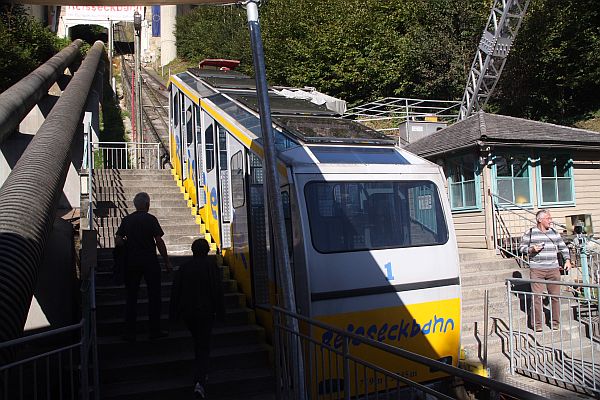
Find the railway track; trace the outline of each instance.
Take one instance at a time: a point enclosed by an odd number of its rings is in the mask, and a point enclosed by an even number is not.
[[[142,117],[143,121],[142,126],[142,135],[145,142],[157,142],[161,144],[161,165],[170,167],[169,156],[169,138],[168,107],[169,105],[167,87],[150,72],[142,67]],[[133,59],[122,57],[122,67],[123,87],[127,100],[127,106],[131,105],[133,66],[132,67]],[[133,118],[134,110],[130,109]]]

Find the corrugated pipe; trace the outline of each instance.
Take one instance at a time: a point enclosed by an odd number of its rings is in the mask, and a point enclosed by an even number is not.
[[[64,72],[65,68],[69,66],[75,61],[79,54],[79,50],[83,43],[81,39],[77,39],[73,43],[62,50],[42,65],[5,91],[0,96],[0,144],[10,136],[35,105],[47,94],[50,88]]]
[[[70,150],[72,142],[81,125],[83,111],[103,54],[104,46],[99,40],[90,49],[80,67],[15,166],[0,190],[0,322],[0,343],[22,336],[24,326],[33,295],[46,242],[54,222],[57,204],[62,192],[71,157]],[[0,354],[0,366],[9,360],[12,354],[3,350]]]

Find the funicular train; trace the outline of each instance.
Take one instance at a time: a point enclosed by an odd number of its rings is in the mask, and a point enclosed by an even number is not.
[[[296,91],[269,89],[286,228],[298,313],[364,336],[412,351],[456,366],[458,362],[461,324],[461,297],[457,246],[448,201],[444,193],[444,176],[439,166],[396,147],[389,138],[354,121],[342,119],[325,105],[290,97]],[[204,223],[209,236],[223,254],[250,306],[274,304],[277,289],[269,243],[268,214],[262,169],[263,151],[256,92],[254,80],[236,71],[193,68],[170,77],[170,149],[173,166],[194,210]],[[391,370],[420,382],[431,382],[443,375],[416,364],[399,364],[395,358],[391,366],[388,360],[375,360]],[[333,332],[317,331],[310,334],[325,344],[337,346]],[[256,307],[257,320],[269,331],[271,316],[265,311]]]

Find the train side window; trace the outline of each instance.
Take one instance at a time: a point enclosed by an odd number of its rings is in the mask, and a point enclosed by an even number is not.
[[[214,123],[212,120],[207,125],[204,132],[206,167],[207,172],[211,171],[214,167]]]
[[[245,202],[244,168],[243,167],[243,156],[242,151],[239,151],[231,157],[231,178],[232,200],[232,204],[234,208],[238,208],[244,206]]]
[[[173,124],[175,128],[177,128],[179,124],[179,98],[178,91],[175,90],[173,93],[172,112]]]
[[[185,121],[186,127],[186,136],[187,142],[185,143],[189,146],[192,142],[193,144],[193,136],[192,115],[192,109],[191,104],[187,109],[185,113],[185,117],[186,117]]]
[[[228,133],[226,129],[220,125],[218,125],[218,129],[219,151],[219,166],[220,170],[228,170],[227,145],[227,135]]]
[[[330,253],[419,246],[440,245],[448,241],[448,232],[437,188],[432,182],[426,181],[336,182],[327,182],[313,181],[304,186],[313,248],[322,253]]]

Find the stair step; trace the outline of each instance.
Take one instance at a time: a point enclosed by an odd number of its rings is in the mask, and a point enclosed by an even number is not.
[[[187,201],[182,197],[178,198],[174,198],[174,196],[165,196],[168,198],[161,198],[154,200],[151,195],[150,209],[150,213],[152,213],[158,209],[165,208],[184,208],[188,210],[188,216],[192,211],[186,207]],[[115,209],[117,208],[121,210],[125,209],[135,211],[133,200],[123,199],[124,200],[110,201],[103,201],[101,200],[93,201],[93,204],[96,210],[109,209]]]
[[[187,248],[191,248],[191,244],[197,239],[203,237],[200,233],[198,227],[198,232],[190,234],[182,233],[175,233],[173,234],[165,232],[162,238],[166,245],[168,251],[170,246],[177,246],[178,249],[182,246],[187,246]],[[115,238],[113,234],[109,236],[98,236],[98,246],[105,248],[115,248]]]
[[[114,282],[113,269],[114,261],[111,259],[98,260],[98,266],[96,270],[96,287],[113,286],[119,286],[121,285]],[[228,266],[220,266],[221,278],[227,280],[231,280],[230,270]],[[172,281],[172,273],[168,272],[163,268],[161,271],[161,281],[168,282]],[[171,262],[175,269],[180,265],[181,265],[186,261],[179,261],[185,259],[181,257],[170,257]],[[192,258],[190,256],[184,258]]]
[[[498,283],[505,284],[506,279],[515,277],[515,273],[519,273],[521,272],[512,268],[508,269],[498,269],[493,271],[493,273],[472,272],[466,273],[461,273],[461,284],[465,287],[470,287],[476,285],[490,284],[494,283]]]
[[[120,333],[112,336],[98,336],[98,346],[103,354],[105,351],[117,354],[124,354],[125,351],[134,356],[144,354],[148,352],[148,346],[155,346],[165,353],[177,350],[182,347],[187,348],[191,348],[192,344],[192,338],[188,331],[180,321],[172,324],[168,337],[153,341],[149,341],[145,334],[138,336],[136,341],[132,343],[123,341]],[[213,328],[211,336],[211,344],[212,348],[262,343],[265,335],[264,329],[258,325],[248,324],[249,325],[229,326],[217,326]]]
[[[212,399],[251,399],[254,393],[256,399],[274,399],[275,383],[273,372],[268,368],[238,369],[211,371],[206,388],[207,395]],[[109,385],[104,385],[102,393],[103,399],[126,400],[153,400],[176,399],[192,399],[193,381],[190,376],[179,376],[168,379],[152,379],[145,381],[127,382]]]
[[[98,346],[102,381],[101,392],[103,400],[192,398],[192,383],[193,345],[191,336],[182,321],[170,322],[168,318],[169,301],[173,275],[163,270],[161,274],[161,325],[163,329],[171,327],[169,337],[151,341],[147,336],[148,316],[147,285],[140,285],[136,329],[139,334],[135,343],[124,342],[120,337],[124,329],[125,286],[114,283],[113,272],[114,235],[124,216],[136,212],[132,200],[137,192],[146,191],[151,197],[150,213],[157,217],[165,233],[164,238],[172,265],[177,266],[189,261],[191,254],[191,244],[196,238],[208,236],[195,210],[189,207],[189,203],[169,170],[153,171],[141,170],[100,170],[95,172],[94,186],[95,196],[92,203],[99,238],[97,252],[98,264],[96,282]],[[274,399],[274,374],[270,367],[271,349],[265,343],[265,330],[256,324],[255,311],[246,307],[246,296],[238,292],[237,281],[231,279],[229,266],[221,267],[226,307],[225,322],[216,322],[211,337],[211,365],[207,392],[211,399]]]
[[[245,324],[254,324],[256,321],[253,309],[242,307],[226,309],[224,320],[224,322],[216,322],[214,326],[237,326]],[[118,335],[124,333],[124,320],[122,316],[97,320],[97,327],[98,335],[104,336]],[[147,333],[148,319],[147,315],[138,315],[136,323],[136,332],[143,336]],[[169,317],[167,313],[161,313],[161,326],[166,327],[169,325]]]
[[[124,299],[126,294],[124,285],[122,284],[117,285],[114,284],[98,287],[97,288],[97,295],[96,293],[97,303],[101,303],[105,301]],[[232,293],[237,292],[237,280],[229,279],[222,282],[224,293]],[[171,282],[167,281],[161,281],[161,294],[164,298],[170,296],[171,290]],[[147,286],[144,281],[140,286],[140,289],[138,293],[138,299],[146,298],[147,294]]]
[[[477,260],[487,259],[491,259],[497,256],[495,250],[479,249],[459,249],[459,259],[460,263]]]
[[[477,273],[486,274],[493,273],[499,270],[512,269],[516,271],[522,270],[514,260],[515,259],[504,259],[497,257],[494,259],[479,260],[460,262],[460,269],[462,274],[469,273]]]
[[[152,375],[156,371],[168,371],[168,375],[186,375],[193,369],[194,355],[193,346],[190,341],[188,346],[181,346],[178,350],[166,352],[155,344],[147,344],[147,352],[134,355],[127,352],[127,358],[117,357],[111,360],[100,359],[103,372],[102,377],[103,383],[109,383],[143,379]],[[242,369],[266,367],[268,364],[269,348],[262,344],[244,344],[244,345],[221,347],[212,347],[210,354],[210,370],[223,370],[234,364],[238,368]]]
[[[121,300],[109,300],[102,302],[97,302],[98,307],[97,312],[97,319],[109,319],[111,315],[124,315],[125,309],[125,299]],[[237,292],[232,293],[226,293],[224,297],[225,308],[240,308],[245,306],[245,296]],[[147,315],[148,311],[148,300],[145,298],[141,299],[138,299],[137,315]],[[167,314],[169,310],[170,298],[165,296],[161,301],[162,313]]]
[[[190,208],[186,206],[186,202],[182,199],[176,206],[164,207],[154,207],[154,204],[151,204],[150,213],[158,218],[159,220],[163,219],[182,217],[186,218],[192,215],[192,212]],[[118,217],[123,217],[136,211],[135,208],[133,206],[125,208],[105,207],[100,209],[94,208],[93,212],[95,218]]]
[[[108,235],[116,231],[122,222],[123,217],[107,217],[105,218],[95,218],[96,225],[96,229],[101,236],[105,231]],[[164,218],[163,220],[159,220],[160,225],[165,231],[172,228],[183,227],[189,228],[193,227],[197,229],[201,225],[195,222],[193,216],[188,220],[182,220],[178,221],[170,218]],[[187,219],[188,215],[185,215],[186,219]]]

